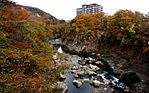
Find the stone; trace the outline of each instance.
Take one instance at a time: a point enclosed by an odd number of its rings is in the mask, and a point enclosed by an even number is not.
[[[104,84],[108,85],[110,82],[110,80],[103,78],[103,80]]]
[[[61,73],[60,74],[60,79],[64,80],[65,78],[66,80],[66,75],[65,75]]]
[[[102,83],[103,85],[103,83],[97,80],[93,80],[93,84],[95,87],[99,87]]]
[[[124,92],[129,92],[130,90],[128,89],[130,88],[126,86],[124,89]]]
[[[76,70],[71,70],[71,73],[76,73],[78,71]]]
[[[116,65],[118,68],[122,68],[124,66],[122,64],[118,64]]]
[[[90,69],[86,66],[82,66],[81,69],[85,70]]]
[[[86,61],[84,60],[78,60],[78,63],[81,65],[85,65],[86,63]]]
[[[109,89],[105,87],[105,88],[102,89],[105,91],[107,91]]]
[[[95,59],[91,58],[92,57],[87,58],[92,61],[95,61]]]
[[[66,92],[68,89],[67,85],[63,82],[58,82],[57,85],[59,88],[63,89],[62,93],[66,93]]]
[[[86,73],[83,71],[77,71],[76,74],[80,76],[82,76]]]
[[[91,64],[90,64],[89,65],[92,70],[98,70],[101,69],[96,66]]]
[[[97,75],[98,74],[93,71],[87,70],[86,73],[91,76],[93,75]]]
[[[85,78],[82,80],[86,83],[89,83],[90,81],[90,79],[89,78]]]
[[[73,84],[78,88],[81,87],[81,86],[83,83],[81,79],[79,80],[73,80]]]
[[[77,66],[73,66],[72,69],[73,70],[77,70],[79,68]]]
[[[140,77],[134,72],[133,71],[129,71],[124,73],[120,76],[120,81],[122,82],[129,87],[130,86],[133,84],[138,83],[142,81]]]
[[[116,69],[113,69],[113,72],[118,75],[121,75],[123,72],[124,71],[118,68],[114,68]]]
[[[102,56],[98,53],[97,56],[100,57]]]
[[[100,61],[99,61],[94,62],[98,65],[105,65]]]
[[[78,74],[75,73],[73,74],[74,78],[78,78],[79,77]]]
[[[92,56],[96,56],[96,53],[91,53]]]
[[[67,85],[64,82],[58,82],[54,84],[51,86],[52,90],[50,93],[53,93],[53,90],[61,90],[61,92],[58,92],[58,93],[66,93],[66,92],[68,89]],[[55,93],[55,92],[54,92]],[[57,92],[56,93],[57,93]]]

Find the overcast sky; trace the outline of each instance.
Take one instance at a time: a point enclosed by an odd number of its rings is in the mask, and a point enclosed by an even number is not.
[[[53,15],[54,16],[59,19],[69,20],[73,19],[76,15],[76,8],[81,8],[82,3],[83,4],[87,4],[96,3],[103,6],[103,10],[105,13],[114,14],[117,10],[124,9],[128,9],[134,11],[138,11],[142,13],[146,13],[146,15],[149,11],[149,0],[11,0],[13,1],[18,3],[18,4],[30,6],[36,7],[41,9],[42,10],[43,10]]]

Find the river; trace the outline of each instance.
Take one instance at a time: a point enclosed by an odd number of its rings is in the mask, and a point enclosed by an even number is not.
[[[58,50],[58,53],[56,53],[55,57],[57,57],[56,60],[56,62],[60,62],[59,61],[62,63],[65,62],[71,65],[70,69],[68,69],[65,71],[66,79],[64,81],[66,84],[68,88],[67,92],[65,93],[112,93],[112,92],[114,89],[110,87],[110,83],[115,86],[121,88],[125,89],[123,88],[125,87],[123,83],[119,82],[119,79],[118,79],[113,75],[109,72],[107,71],[102,70],[104,69],[99,68],[98,64],[101,65],[105,66],[101,61],[97,61],[97,60],[90,57],[86,58],[80,57],[76,55],[67,54],[63,52],[61,46]],[[58,58],[61,56],[65,56],[64,60]],[[92,64],[95,63],[97,64]]]
[[[114,72],[115,68],[113,63],[112,61],[109,65],[109,61],[104,59],[97,56],[91,56],[91,54],[90,53],[86,53],[83,51],[81,51],[81,55],[75,55],[79,52],[78,51],[74,51],[70,49],[63,43],[62,43],[60,39],[55,39],[57,40],[49,40],[49,43],[54,45],[58,45],[58,46],[62,45],[64,47],[59,47],[56,54],[54,55],[53,56],[54,60],[59,64],[61,64],[66,63],[70,65],[70,68],[65,71],[65,75],[66,77],[64,81],[61,81],[67,85],[66,87],[68,88],[66,92],[65,90],[65,93],[144,93],[142,84],[141,79],[135,72],[127,71],[125,72],[124,70],[118,77],[114,74],[118,74]],[[62,51],[65,50],[65,52]],[[133,87],[130,86],[133,85]],[[66,51],[65,49],[66,47]]]

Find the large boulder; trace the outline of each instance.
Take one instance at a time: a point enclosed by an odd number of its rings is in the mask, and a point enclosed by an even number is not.
[[[141,82],[141,78],[134,72],[132,71],[128,71],[130,72],[124,72],[120,77],[120,81],[124,83],[125,85],[130,86],[136,83],[137,83]]]
[[[82,83],[83,85],[83,80],[79,79],[81,80],[73,80],[73,84],[78,88],[81,87]]]
[[[98,87],[103,84],[103,83],[97,80],[93,80],[93,85],[96,87]]]
[[[90,83],[90,79],[89,78],[85,78],[82,80],[86,83]]]

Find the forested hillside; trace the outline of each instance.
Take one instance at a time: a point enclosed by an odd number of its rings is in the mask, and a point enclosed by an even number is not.
[[[42,11],[42,10],[35,8],[26,6],[16,5],[15,3],[8,0],[0,0],[0,93],[31,93],[33,92],[38,93],[42,93],[49,92],[52,83],[57,81],[59,76],[60,71],[61,72],[63,67],[57,65],[54,61],[52,57],[52,55],[55,51],[52,46],[48,44],[48,40],[52,34],[52,33],[58,29],[51,27],[51,25],[55,25],[59,24],[59,20],[54,17],[51,15]]]

